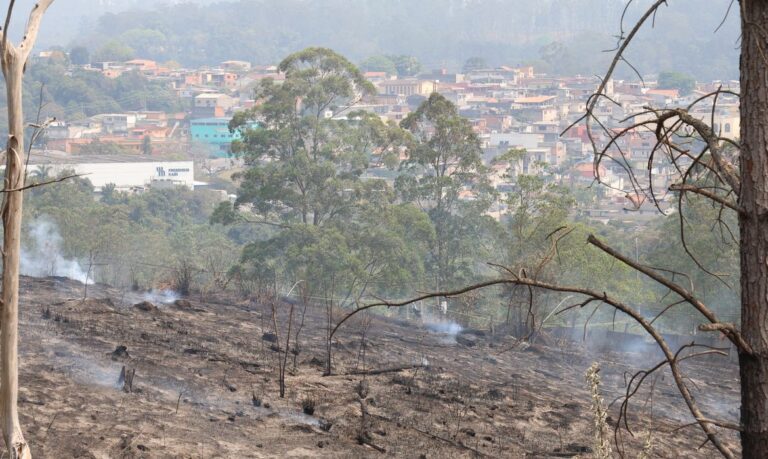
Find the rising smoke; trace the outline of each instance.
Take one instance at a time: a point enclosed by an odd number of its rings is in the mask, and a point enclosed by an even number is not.
[[[443,335],[445,343],[455,343],[457,335],[463,330],[462,326],[454,321],[451,320],[444,315],[439,313],[434,313],[428,310],[422,310],[421,315],[423,326],[432,333]]]
[[[155,304],[169,304],[174,302],[180,298],[179,294],[172,290],[167,289],[163,290],[154,290],[144,293],[142,297],[144,301],[148,301]]]
[[[28,224],[27,238],[22,249],[20,264],[20,272],[24,275],[36,277],[58,276],[65,277],[84,283],[92,284],[93,280],[87,277],[87,273],[76,260],[65,258],[62,254],[62,244],[63,240],[56,224],[45,217],[41,217]]]

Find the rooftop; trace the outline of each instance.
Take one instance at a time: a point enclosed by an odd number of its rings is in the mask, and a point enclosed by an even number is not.
[[[30,165],[52,164],[65,164],[120,163],[135,163],[158,162],[187,162],[191,160],[168,160],[160,158],[137,155],[75,155],[57,150],[32,150],[29,162]]]
[[[555,99],[555,96],[534,96],[530,97],[526,97],[514,99],[514,102],[520,104],[535,104],[547,102],[551,100]]]

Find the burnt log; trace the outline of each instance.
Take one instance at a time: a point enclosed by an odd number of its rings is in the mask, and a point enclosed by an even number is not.
[[[271,343],[276,343],[278,339],[277,335],[274,333],[269,332],[265,332],[262,336],[262,340]]]
[[[125,358],[130,358],[130,356],[128,352],[127,351],[127,347],[123,345],[118,345],[113,352],[112,352],[107,355],[110,355],[111,359],[116,361]]]
[[[174,305],[179,308],[186,309],[191,309],[192,307],[191,302],[185,299],[178,299],[174,301]]]
[[[476,335],[470,334],[458,334],[456,337],[456,342],[464,346],[470,347],[474,347],[477,343],[477,339]]]
[[[158,310],[158,308],[152,303],[148,301],[142,301],[142,302],[135,304],[134,303],[134,308],[147,312],[154,312]]]

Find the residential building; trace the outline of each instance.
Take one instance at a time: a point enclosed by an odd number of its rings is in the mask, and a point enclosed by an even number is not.
[[[381,93],[385,94],[407,96],[417,95],[428,96],[437,90],[437,83],[434,81],[415,79],[397,79],[395,80],[387,80],[383,81],[378,84]]]

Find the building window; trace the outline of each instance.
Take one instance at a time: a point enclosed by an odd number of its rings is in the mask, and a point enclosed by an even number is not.
[[[725,126],[725,133],[730,133],[731,131],[731,127],[730,123],[726,123]]]

